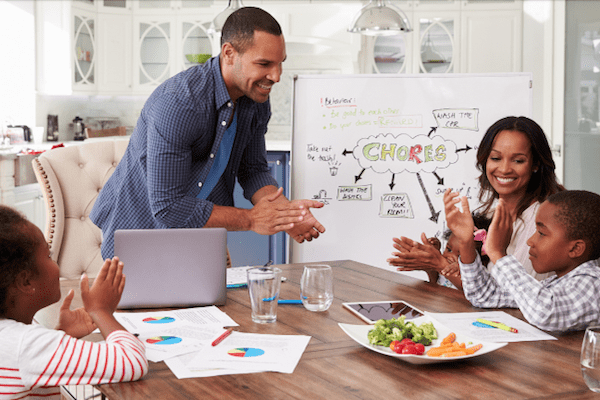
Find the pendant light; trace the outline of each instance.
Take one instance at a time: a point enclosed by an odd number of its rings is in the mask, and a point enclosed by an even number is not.
[[[405,14],[400,9],[390,4],[389,5],[387,0],[371,0],[368,4],[361,9],[354,19],[348,30],[349,32],[375,36],[389,36],[396,35],[402,32],[408,32],[412,31],[410,24]]]
[[[212,35],[218,32],[220,33],[227,18],[234,12],[239,9],[244,7],[242,0],[229,0],[228,6],[222,11],[218,14],[216,16],[212,21],[207,31],[208,34]]]
[[[428,32],[426,40],[423,44],[421,48],[421,58],[423,62],[432,63],[445,63],[445,57],[436,49],[434,44],[430,38],[430,32]]]

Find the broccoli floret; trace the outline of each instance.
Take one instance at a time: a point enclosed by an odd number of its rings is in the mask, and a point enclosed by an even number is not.
[[[373,345],[389,346],[393,340],[401,340],[405,338],[409,338],[416,342],[426,345],[430,345],[433,339],[437,339],[437,333],[431,322],[425,323],[418,326],[411,321],[405,323],[405,315],[398,318],[393,318],[389,320],[379,320],[374,324],[374,328],[368,332],[368,337],[369,343]]]

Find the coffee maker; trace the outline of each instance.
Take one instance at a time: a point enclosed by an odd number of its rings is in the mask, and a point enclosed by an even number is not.
[[[82,121],[84,120],[78,116],[76,116],[73,121],[74,131],[74,140],[77,141],[81,141],[85,140],[85,125]]]

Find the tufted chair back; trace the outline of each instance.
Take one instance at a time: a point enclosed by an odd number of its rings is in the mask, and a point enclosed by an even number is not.
[[[47,151],[32,161],[36,177],[41,186],[46,204],[46,216],[47,220],[45,236],[53,253],[52,258],[59,264],[61,278],[78,279],[84,271],[91,278],[96,276],[103,262],[100,251],[101,239],[101,230],[90,220],[89,215],[100,191],[111,175],[125,152],[130,138],[118,138],[109,140],[90,140],[80,144]]]

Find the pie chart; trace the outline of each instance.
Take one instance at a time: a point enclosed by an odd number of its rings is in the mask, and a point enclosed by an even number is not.
[[[179,343],[183,340],[182,339],[178,337],[174,336],[157,336],[155,337],[151,337],[147,339],[146,338],[146,342],[150,344],[161,345],[171,345]]]
[[[239,357],[255,357],[263,355],[265,353],[264,350],[256,348],[235,348],[228,351],[228,354],[232,356]]]
[[[175,321],[175,319],[167,316],[168,317],[150,317],[143,319],[143,322],[151,324],[160,324],[171,323]]]

